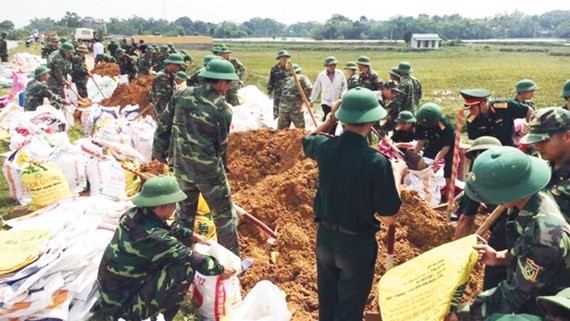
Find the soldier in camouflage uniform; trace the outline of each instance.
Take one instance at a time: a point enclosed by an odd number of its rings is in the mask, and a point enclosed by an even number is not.
[[[416,112],[417,106],[415,103],[415,92],[414,85],[410,77],[410,74],[412,71],[410,64],[407,62],[401,62],[398,67],[398,71],[401,77],[398,87],[401,93],[397,96],[396,100],[392,104],[392,108],[394,109],[393,114],[397,117],[400,111],[409,110],[407,111]]]
[[[153,106],[155,114],[159,116],[163,113],[172,97],[176,87],[175,80],[175,74],[180,71],[184,62],[182,57],[178,54],[171,54],[168,59],[163,62],[167,65],[163,70],[159,72],[153,80],[151,90],[149,91],[148,100]]]
[[[88,97],[88,94],[86,86],[90,74],[85,63],[85,58],[88,53],[87,48],[83,45],[81,45],[77,48],[75,56],[74,54],[71,59],[72,63],[72,68],[71,77],[72,81],[76,84],[78,94],[83,98]]]
[[[566,104],[561,108],[564,108],[568,110],[570,110],[570,80],[567,80],[563,86],[560,96],[562,98],[566,101]]]
[[[570,227],[560,212],[554,200],[540,191],[547,185],[550,179],[550,170],[547,163],[535,157],[529,156],[514,147],[494,147],[484,152],[475,160],[472,172],[468,177],[465,190],[467,195],[476,201],[502,205],[508,208],[507,237],[508,250],[498,252],[488,245],[478,245],[474,248],[479,252],[481,263],[494,266],[503,265],[507,266],[507,280],[501,282],[497,287],[480,294],[470,306],[470,320],[484,320],[494,313],[527,313],[540,316],[544,315],[535,302],[537,296],[554,294],[570,286]]]
[[[46,59],[48,64],[49,64],[49,58],[53,52],[58,50],[59,43],[59,39],[57,38],[48,38],[47,42],[44,46],[41,51],[41,57]]]
[[[388,111],[388,115],[384,124],[381,128],[385,131],[389,131],[393,130],[396,125],[395,121],[398,117],[401,111],[394,107],[394,102],[398,100],[398,97],[402,94],[399,88],[398,83],[392,80],[388,80],[390,81],[386,82],[382,91],[381,97],[378,97],[380,105]]]
[[[236,212],[233,206],[230,189],[226,174],[228,137],[232,116],[231,108],[224,100],[232,81],[239,79],[235,72],[232,64],[222,58],[211,61],[200,75],[208,84],[200,87],[190,87],[176,92],[166,109],[158,118],[158,127],[155,133],[153,147],[153,159],[163,162],[168,161],[183,191],[188,195],[188,199],[179,203],[176,214],[176,220],[185,227],[193,228],[198,205],[198,197],[200,192],[212,211],[218,234],[220,244],[239,255]]]
[[[271,69],[267,89],[269,95],[273,97],[274,104],[273,105],[273,112],[274,118],[277,118],[279,114],[279,108],[283,85],[284,80],[292,75],[287,67],[287,63],[290,57],[290,56],[286,50],[280,50],[277,55],[278,63],[274,65]]]
[[[137,66],[139,75],[149,75],[152,68],[154,56],[154,48],[148,46],[145,52],[139,60]]]
[[[53,92],[46,83],[50,76],[50,70],[44,66],[40,66],[35,70],[33,79],[26,85],[24,108],[25,111],[35,111],[37,107],[43,105],[44,98],[50,99],[50,104],[58,109],[63,109],[64,101],[61,96]]]
[[[422,99],[423,95],[423,89],[422,87],[421,80],[411,75],[412,73],[412,69],[410,65],[409,67],[409,71],[407,74],[410,79],[411,79],[413,86],[414,90],[413,93],[413,100],[416,107],[420,105],[420,100]],[[402,74],[402,78],[403,76],[404,72],[399,72]],[[407,69],[406,65],[405,67],[404,65],[404,69]],[[400,71],[403,68],[399,68]]]
[[[530,132],[521,138],[521,144],[527,145],[531,143],[540,155],[542,159],[549,161],[552,172],[551,180],[545,188],[544,192],[548,194],[555,200],[566,219],[570,223],[570,111],[557,107],[552,107],[539,110],[533,114],[530,123]]]
[[[540,89],[535,82],[529,79],[525,79],[518,81],[515,88],[516,94],[514,101],[524,104],[534,109],[535,105],[532,99],[536,90]]]
[[[296,128],[305,128],[305,124],[303,108],[303,101],[294,78],[293,76],[289,76],[283,83],[282,94],[280,100],[278,122],[278,129],[282,129],[289,128],[292,122]],[[301,75],[300,72],[303,69],[297,64],[293,64],[293,67],[299,81],[307,97],[311,94],[312,88],[312,83],[305,75]]]
[[[153,64],[153,71],[158,72],[164,68],[164,60],[168,59],[169,55],[169,50],[168,46],[164,45],[160,45],[160,52],[155,55],[155,58]]]
[[[171,43],[167,44],[167,45],[169,53],[170,54],[178,53],[177,52],[177,50],[176,50],[174,45]]]
[[[358,58],[357,63],[360,74],[359,75],[359,79],[358,86],[366,88],[372,91],[381,91],[383,87],[384,81],[378,75],[375,71],[371,69],[371,64],[370,59],[366,56],[362,56]]]
[[[402,77],[401,76],[399,72],[399,70],[398,66],[391,68],[389,72],[389,79],[394,81],[398,83],[400,82]]]
[[[116,57],[116,51],[119,47],[116,42],[116,40],[112,40],[108,46],[107,45],[107,50],[108,50],[110,55],[114,57]]]
[[[199,78],[199,74],[206,69],[207,64],[212,60],[217,59],[222,59],[218,56],[214,55],[208,55],[203,58],[203,67],[194,72],[193,74],[188,77],[187,84],[189,86],[195,87],[198,86],[205,85],[206,83],[200,76]]]
[[[233,82],[231,87],[226,96],[226,100],[230,105],[235,106],[239,105],[239,101],[237,93],[239,89],[243,87],[246,74],[246,68],[238,59],[234,57],[229,57],[232,51],[227,47],[222,47],[220,52],[220,56],[224,59],[230,62],[234,67],[235,71],[239,78],[240,79]]]
[[[359,75],[356,74],[356,70],[358,70],[358,67],[356,63],[352,61],[345,63],[344,68],[347,73],[347,89],[349,90],[354,88],[358,86],[359,80]]]
[[[2,32],[0,35],[0,62],[8,62],[8,53],[7,42],[6,40],[7,34],[6,32]]]
[[[72,68],[72,64],[71,57],[75,51],[73,46],[69,43],[63,43],[58,51],[53,52],[50,56],[48,67],[51,71],[50,77],[47,82],[48,85],[53,92],[59,95],[64,96],[64,87],[69,84],[67,77],[71,72]]]
[[[191,229],[175,224],[170,226],[165,222],[172,214],[176,207],[176,203],[185,200],[186,196],[182,191],[174,178],[167,176],[158,176],[149,179],[144,185],[142,191],[132,200],[136,207],[127,211],[121,218],[114,236],[105,251],[99,267],[98,280],[101,297],[98,312],[104,315],[108,321],[122,318],[128,320],[142,320],[155,317],[161,312],[166,320],[173,320],[187,291],[193,280],[196,271],[208,276],[221,274],[224,279],[236,272],[230,268],[225,269],[215,258],[194,252],[191,247],[193,242],[206,242],[205,238],[193,233]]]
[[[96,65],[102,62],[109,63],[115,63],[117,62],[115,58],[113,56],[105,54],[98,54],[95,58],[95,65]]]
[[[129,82],[135,79],[137,72],[136,63],[133,58],[132,58],[128,55],[126,53],[123,48],[120,48],[116,50],[116,53],[117,59],[120,69],[121,76],[122,75],[128,75]]]

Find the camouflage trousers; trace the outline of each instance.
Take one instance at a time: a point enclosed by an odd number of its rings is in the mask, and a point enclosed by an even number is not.
[[[278,98],[274,98],[273,109],[274,120],[275,119],[277,119],[279,115],[279,107],[281,99],[280,98],[280,94],[279,94]]]
[[[304,115],[301,110],[296,110],[294,111],[279,111],[278,122],[278,129],[286,129],[290,127],[292,122],[296,128],[305,128],[305,124]]]
[[[176,214],[176,220],[181,224],[194,230],[194,223],[197,212],[199,195],[201,192],[211,211],[218,233],[218,240],[220,244],[239,256],[239,248],[237,232],[237,223],[236,212],[233,206],[230,188],[227,178],[224,173],[224,178],[215,184],[195,184],[186,180],[178,179],[181,188],[187,196],[185,200],[178,203]]]

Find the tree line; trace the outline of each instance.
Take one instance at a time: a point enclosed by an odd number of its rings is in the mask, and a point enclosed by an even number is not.
[[[407,40],[412,33],[436,33],[447,40],[505,38],[545,38],[549,37],[570,38],[570,10],[555,10],[539,15],[527,15],[519,11],[496,15],[492,17],[478,19],[466,18],[457,14],[439,16],[422,14],[417,17],[397,16],[385,21],[369,19],[363,15],[356,21],[339,14],[334,14],[324,23],[314,21],[285,24],[273,19],[256,17],[242,23],[228,22],[215,23],[195,20],[185,16],[172,21],[151,18],[147,19],[136,16],[126,19],[112,18],[104,23],[107,34],[119,34],[127,36],[149,34],[169,36],[184,35],[203,35],[221,38],[270,37],[278,38],[291,37],[307,37],[318,39]],[[67,12],[63,18],[57,21],[52,18],[33,18],[25,28],[15,29],[12,21],[6,20],[0,23],[0,31],[7,31],[11,39],[21,39],[37,29],[40,33],[53,32],[63,36],[71,36],[77,27],[95,27],[102,30],[103,22],[92,17],[82,17],[72,12]]]

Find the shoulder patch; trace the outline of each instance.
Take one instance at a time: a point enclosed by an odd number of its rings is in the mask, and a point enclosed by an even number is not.
[[[438,126],[440,130],[446,129],[445,128],[446,126],[445,125],[442,121],[438,121]]]
[[[499,109],[504,109],[508,108],[508,103],[506,102],[497,102],[499,103],[495,103],[491,106],[494,108]]]
[[[528,258],[527,257],[524,267],[522,267],[522,274],[525,279],[532,282],[536,281],[540,271],[542,270],[542,267],[535,263],[532,259]]]

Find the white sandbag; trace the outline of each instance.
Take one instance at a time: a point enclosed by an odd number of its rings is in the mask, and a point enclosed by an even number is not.
[[[8,186],[9,195],[12,199],[17,200],[20,205],[27,205],[31,203],[31,195],[20,179],[20,173],[27,165],[27,161],[24,159],[29,159],[29,156],[24,156],[25,153],[20,151],[15,151],[5,159],[3,163],[2,170],[5,179]]]
[[[87,159],[79,147],[74,145],[66,145],[55,150],[48,159],[48,161],[56,164],[61,168],[64,173],[72,194],[77,195],[82,192],[87,188],[87,176],[86,171]]]
[[[290,321],[292,314],[288,309],[287,303],[284,295],[278,287],[269,281],[264,280],[257,283],[247,295],[232,316],[231,321]]]
[[[137,105],[126,105],[120,112],[120,116],[128,120],[134,120],[140,114],[141,108]]]
[[[133,162],[141,163],[145,161],[144,157],[134,148],[130,144],[126,144],[98,139],[94,138],[92,142],[106,149],[110,153],[111,153],[114,158],[120,161],[135,161]]]
[[[144,157],[144,161],[148,163],[152,160],[152,149],[154,138],[154,134],[156,130],[157,125],[155,120],[154,120],[149,115],[144,118],[138,118],[137,120],[133,121],[131,125],[132,129],[132,144],[135,149]]]
[[[404,185],[409,187],[413,190],[418,192],[418,195],[433,207],[440,205],[441,197],[440,189],[445,186],[445,181],[442,170],[434,174],[433,167],[428,167],[421,171],[408,170],[408,174],[404,178]]]
[[[88,79],[87,85],[86,85],[89,97],[93,103],[100,103],[103,99],[111,97],[113,93],[117,86],[117,82],[112,78],[108,76],[102,76],[94,73],[93,77]],[[99,89],[103,92],[103,96],[99,90]],[[99,88],[96,88],[98,84]]]
[[[114,200],[126,199],[126,183],[123,171],[119,162],[112,157],[108,156],[102,157],[93,157],[88,161],[86,169],[90,192],[90,195],[99,195],[107,197]]]
[[[28,121],[28,119],[25,114],[24,110],[18,105],[14,103],[10,103],[0,110],[0,127],[8,130],[17,127],[18,125]]]
[[[204,276],[197,271],[193,283],[194,284],[193,299],[196,304],[196,312],[199,316],[200,320],[209,321],[220,321],[231,316],[237,307],[242,301],[239,279],[236,275],[224,280],[219,276]],[[194,250],[201,254],[210,255],[214,257],[225,267],[232,267],[237,271],[241,271],[241,263],[240,258],[217,243],[211,243],[211,245],[197,244],[194,245]]]

